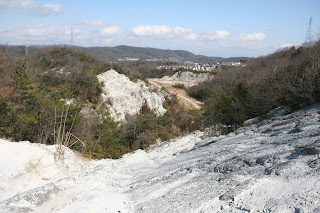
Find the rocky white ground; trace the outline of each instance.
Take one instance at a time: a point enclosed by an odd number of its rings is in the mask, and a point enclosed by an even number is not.
[[[104,84],[103,88],[102,97],[104,101],[107,105],[108,110],[110,113],[111,117],[118,121],[124,121],[126,115],[134,115],[140,113],[141,108],[145,104],[158,115],[163,115],[167,110],[163,108],[163,104],[165,100],[165,94],[157,91],[153,86],[147,86],[145,82],[138,80],[134,82],[124,75],[119,73],[114,70],[109,70],[109,71],[102,73],[97,76],[98,80]]]
[[[180,72],[176,72],[172,77],[171,75],[170,80],[177,81],[194,82],[203,82],[207,80],[209,80],[213,78],[213,75],[211,75],[208,73],[196,73],[188,71],[184,72],[178,71]]]
[[[55,147],[25,142],[14,143],[3,140],[0,141],[0,212],[136,212],[285,212],[320,212],[320,104],[284,116],[274,117],[239,129],[225,136],[202,139],[204,133],[198,131],[193,133],[162,144],[147,151],[139,150],[133,153],[128,154],[117,160],[88,161],[66,149],[65,160],[54,161]]]

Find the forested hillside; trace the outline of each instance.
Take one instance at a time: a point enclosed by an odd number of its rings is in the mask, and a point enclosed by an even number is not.
[[[212,81],[203,83],[198,86],[190,88],[188,92],[192,97],[205,102],[204,111],[204,119],[207,125],[211,125],[217,123],[221,123],[238,126],[247,119],[258,116],[262,116],[272,109],[280,106],[289,112],[320,102],[320,42],[316,41],[312,46],[308,47],[303,46],[299,47],[293,47],[281,50],[269,55],[253,59],[248,60],[245,67],[234,67],[226,68],[217,74]]]
[[[65,109],[65,103],[72,100],[74,104],[68,105],[68,115],[66,116],[65,125],[69,128],[74,124],[80,123],[81,117],[77,116],[81,108],[85,104],[97,105],[101,91],[101,86],[96,79],[95,75],[100,73],[109,68],[110,64],[104,64],[83,52],[79,52],[66,48],[55,48],[51,47],[42,49],[26,58],[18,60],[14,60],[4,54],[5,50],[1,49],[2,62],[0,86],[1,102],[0,112],[1,110],[0,132],[2,137],[11,138],[15,140],[28,140],[33,142],[54,143],[54,137],[53,133],[55,122]]]
[[[220,61],[238,61],[241,59],[245,59],[246,57],[231,58],[213,57],[209,57],[201,55],[196,55],[188,51],[180,50],[168,50],[153,48],[136,47],[121,45],[122,46],[110,47],[90,47],[86,48],[89,52],[97,56],[102,59],[109,61],[117,61],[118,59],[122,59],[126,57],[130,57],[142,59],[166,59],[173,58],[184,61],[193,61],[201,63],[215,62]]]
[[[77,49],[82,51],[87,52],[105,61],[112,62],[116,62],[120,59],[123,59],[127,57],[131,58],[148,59],[177,59],[183,61],[192,61],[202,63],[232,61],[236,62],[247,59],[247,57],[232,57],[228,58],[218,57],[213,57],[201,55],[197,55],[185,50],[174,50],[153,48],[143,47],[137,47],[122,45],[118,46],[112,47],[86,47],[72,46],[73,49]],[[7,46],[6,51],[7,54],[18,57],[25,56],[26,52],[25,46],[19,45],[15,46]],[[44,48],[43,46],[31,45],[28,49],[29,54],[32,54]],[[71,48],[71,46],[68,47]]]
[[[89,52],[101,58],[103,58],[107,60],[116,60],[120,58],[131,57],[143,59],[150,59],[154,58],[163,59],[175,58],[179,59],[186,60],[196,59],[198,57],[202,57],[201,56],[197,56],[190,52],[181,50],[165,50],[153,48],[134,47],[122,45],[123,46],[109,47],[92,47],[86,48]]]
[[[127,122],[120,124],[112,119],[106,110],[105,104],[112,104],[112,99],[104,103],[101,98],[102,85],[95,76],[112,68],[121,74],[126,74],[132,81],[137,78],[122,70],[117,64],[109,64],[77,48],[61,47],[49,47],[41,49],[27,57],[12,57],[4,47],[0,49],[0,137],[17,141],[24,140],[45,144],[62,143],[81,152],[85,155],[95,158],[118,157],[127,152],[140,148],[146,148],[158,139],[167,140],[200,127],[202,121],[196,122],[197,113],[190,112],[178,106],[175,97],[168,99],[165,105],[167,113],[158,117],[154,112],[146,107],[141,110],[140,114],[127,116]],[[85,111],[90,112],[89,117]]]
[[[0,48],[0,136],[17,141],[22,140],[50,144],[63,140],[72,148],[77,150],[88,156],[96,158],[118,157],[127,152],[140,148],[146,148],[158,139],[167,140],[194,130],[217,124],[224,126],[229,126],[226,131],[241,126],[244,120],[258,116],[262,117],[272,109],[280,106],[289,112],[320,102],[320,41],[309,47],[303,47],[285,49],[266,56],[248,60],[244,67],[231,67],[222,69],[211,81],[202,83],[188,90],[190,96],[205,102],[202,110],[187,110],[177,104],[176,97],[168,98],[164,106],[167,111],[164,115],[158,116],[147,107],[143,107],[139,115],[127,115],[125,123],[120,124],[112,119],[106,110],[105,104],[112,104],[112,100],[102,101],[101,97],[102,87],[96,76],[112,68],[134,80],[138,79],[126,69],[122,69],[118,64],[109,64],[78,48],[60,47],[51,47],[43,48],[25,57],[18,57],[8,53],[6,47]],[[84,111],[91,112],[91,116],[87,116]],[[143,68],[139,74],[143,78]]]

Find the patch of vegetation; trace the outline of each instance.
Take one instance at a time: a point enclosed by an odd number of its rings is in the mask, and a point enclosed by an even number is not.
[[[211,125],[217,123],[221,123],[239,126],[247,119],[258,116],[262,116],[272,109],[279,106],[289,111],[295,110],[320,102],[320,42],[316,41],[312,47],[294,47],[278,51],[272,54],[266,56],[248,60],[245,67],[234,67],[226,68],[217,73],[216,77],[209,82],[202,83],[197,86],[188,89],[189,95],[204,102],[204,118],[206,125]]]
[[[152,144],[156,142],[157,139],[161,139],[162,141],[166,141],[175,137],[179,136],[183,134],[188,133],[197,129],[201,129],[203,125],[202,121],[199,119],[201,112],[196,110],[187,110],[179,106],[177,102],[176,97],[173,98],[173,100],[168,100],[166,107],[167,107],[167,112],[162,116],[157,116],[146,106],[143,107],[141,113],[133,116],[127,116],[127,122],[122,128],[123,133],[126,140],[129,146],[143,149],[148,147]]]
[[[128,71],[132,75],[138,76],[138,77],[142,79],[151,78],[161,78],[165,76],[172,76],[175,72],[174,70],[170,69],[159,69],[157,68],[161,65],[175,65],[178,63],[166,61],[168,62],[156,62],[140,61],[130,62],[125,61],[121,62],[118,62],[119,66]]]
[[[137,79],[116,64],[107,64],[100,61],[80,50],[64,47],[48,47],[40,50],[36,53],[23,59],[16,60],[8,56],[0,47],[0,96],[0,137],[9,138],[15,141],[27,140],[33,142],[48,144],[55,144],[58,136],[64,141],[68,141],[67,145],[71,148],[77,150],[86,156],[93,158],[117,158],[126,153],[139,148],[146,148],[158,139],[167,140],[198,128],[196,125],[201,126],[201,121],[196,121],[196,114],[179,107],[175,98],[169,99],[166,104],[168,111],[164,116],[157,116],[145,106],[139,115],[128,117],[128,123],[121,125],[113,120],[106,111],[106,107],[99,100],[102,90],[102,86],[97,80],[96,75],[112,68],[134,80]],[[82,113],[84,109],[88,109],[88,113]],[[63,131],[58,129],[63,127]]]
[[[88,120],[80,112],[83,107],[87,105],[91,106],[95,108],[99,102],[100,95],[102,91],[101,85],[95,75],[111,67],[111,65],[106,64],[85,53],[75,49],[64,47],[51,47],[43,49],[27,58],[16,61],[3,53],[6,51],[1,51],[0,57],[4,60],[1,67],[0,72],[2,78],[0,86],[0,90],[6,89],[7,93],[1,98],[0,105],[0,135],[6,138],[10,138],[16,141],[25,140],[49,144],[53,144],[55,140],[55,126],[58,126],[58,116],[68,105],[68,115],[64,121],[64,126],[66,130],[71,130],[76,137],[82,136],[81,131],[78,131],[80,126],[89,125]],[[92,128],[103,130],[107,124],[112,128],[118,125],[106,120],[107,116],[102,119],[96,119]],[[114,144],[120,142],[116,140],[111,143],[105,143],[105,136],[96,144],[101,144],[104,152],[110,147],[117,148]],[[91,153],[93,149],[89,140],[87,148],[74,144],[72,148]],[[119,153],[105,154],[104,157],[118,157]],[[94,132],[87,136],[93,140],[98,133]]]
[[[186,89],[185,85],[181,83],[177,83],[179,84],[174,84],[173,87],[179,89]]]

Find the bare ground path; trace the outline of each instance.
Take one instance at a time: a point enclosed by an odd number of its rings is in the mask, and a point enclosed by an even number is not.
[[[183,84],[186,86],[193,86],[198,84],[196,82],[192,82],[178,81],[170,80],[168,76],[166,76],[160,79],[155,78],[151,79],[147,79],[151,84],[159,88],[160,88],[164,87],[169,93],[177,95],[178,100],[180,104],[184,105],[187,109],[199,109],[202,107],[203,103],[198,101],[195,99],[189,96],[188,95],[185,90],[181,89],[174,88],[173,85],[178,84]]]

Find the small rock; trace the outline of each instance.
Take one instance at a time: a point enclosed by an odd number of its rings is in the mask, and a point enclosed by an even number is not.
[[[304,150],[306,153],[307,154],[315,155],[320,153],[320,140],[315,141],[313,144],[307,145],[309,146],[304,147]]]
[[[310,168],[314,168],[318,165],[320,164],[320,160],[318,157],[318,159],[308,162],[308,164]]]
[[[276,117],[283,115],[286,113],[285,110],[280,107],[278,107],[270,111],[267,115],[269,118]]]
[[[191,173],[192,172],[192,168],[188,168],[186,169],[188,173]]]
[[[267,175],[271,175],[275,173],[275,168],[271,167],[267,168],[266,167],[264,173]]]
[[[225,193],[219,197],[219,200],[226,201],[230,200],[234,201],[234,196],[235,196],[233,192],[227,192]]]
[[[314,209],[313,212],[315,213],[319,213],[320,211],[320,205],[319,207]]]
[[[262,165],[263,166],[267,160],[267,158],[257,158],[256,161],[256,163]]]
[[[258,123],[258,122],[261,120],[257,117],[250,119],[243,122],[243,126],[247,126]]]
[[[256,162],[251,159],[246,159],[242,161],[247,165],[251,167],[257,164],[256,163]]]

